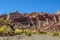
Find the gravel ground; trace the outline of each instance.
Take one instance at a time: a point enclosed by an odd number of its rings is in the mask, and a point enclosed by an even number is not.
[[[34,35],[30,36],[24,35],[17,35],[13,36],[0,36],[0,40],[60,40],[60,37],[53,36],[45,35]]]

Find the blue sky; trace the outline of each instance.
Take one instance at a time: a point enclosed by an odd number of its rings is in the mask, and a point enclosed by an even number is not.
[[[60,0],[0,0],[0,14],[7,13],[7,14],[11,12],[15,12],[17,9],[20,13],[24,13],[37,12],[41,12],[54,13],[58,10],[60,10]]]

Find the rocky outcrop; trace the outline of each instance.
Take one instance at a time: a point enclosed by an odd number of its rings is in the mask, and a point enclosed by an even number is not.
[[[7,14],[6,20],[7,20],[9,24],[14,25],[12,26],[15,30],[16,28],[27,29],[27,28],[33,30],[34,29],[40,31],[42,29],[48,31],[60,31],[60,12],[55,13],[57,14],[52,14],[42,13],[44,12],[38,13],[34,12],[30,13],[21,14],[17,11],[15,12],[13,12],[8,15]]]

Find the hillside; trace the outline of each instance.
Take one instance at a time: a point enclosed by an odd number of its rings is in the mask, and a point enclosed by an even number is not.
[[[40,31],[43,30],[47,32],[60,32],[60,11],[59,11],[55,14],[50,14],[42,12],[38,13],[37,12],[27,13],[21,14],[17,11],[15,12],[13,12],[7,15],[8,14],[4,14],[0,15],[0,27],[4,28],[5,26],[8,30],[9,29],[13,31],[15,31],[15,29],[23,29],[21,30],[27,29]]]

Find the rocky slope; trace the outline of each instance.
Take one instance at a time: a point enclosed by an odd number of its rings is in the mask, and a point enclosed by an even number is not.
[[[20,14],[17,10],[16,12],[13,12],[8,15],[6,14],[0,15],[0,25],[1,27],[4,23],[10,26],[10,29],[11,27],[14,31],[16,28],[22,29],[26,29],[35,30],[33,29],[40,31],[42,29],[46,31],[50,31],[51,32],[56,31],[60,31],[60,11],[59,11],[55,14],[50,14],[42,12],[38,13],[35,12],[29,13]],[[7,21],[8,22],[3,22],[3,20]]]

